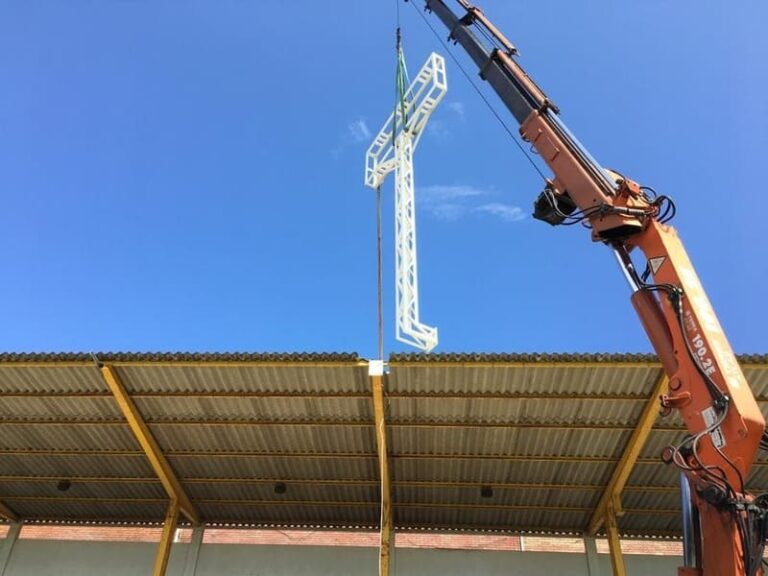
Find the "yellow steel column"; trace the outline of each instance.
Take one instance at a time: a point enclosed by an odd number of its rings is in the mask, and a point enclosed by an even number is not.
[[[390,560],[392,544],[392,521],[391,488],[388,464],[388,454],[386,432],[386,425],[383,386],[383,361],[371,361],[369,368],[369,374],[372,390],[377,448],[380,478],[381,498],[379,576],[388,576],[390,572]]]
[[[152,574],[155,576],[165,576],[172,543],[176,529],[179,512],[179,504],[177,500],[173,499],[169,504],[164,523],[161,538],[156,555]]]
[[[99,367],[103,378],[115,398],[135,437],[148,459],[151,465],[164,487],[170,499],[176,501],[182,513],[192,522],[196,524],[200,521],[198,514],[182,487],[179,481],[133,401],[122,384],[114,368],[108,365],[104,365]]]
[[[608,484],[601,497],[589,523],[587,534],[591,536],[597,532],[607,516],[607,510],[620,496],[655,422],[659,408],[658,398],[667,392],[668,378],[663,372],[654,387],[653,391],[638,421]]]
[[[608,507],[604,521],[609,545],[611,563],[614,576],[626,576],[625,568],[616,519],[616,512],[612,505]]]

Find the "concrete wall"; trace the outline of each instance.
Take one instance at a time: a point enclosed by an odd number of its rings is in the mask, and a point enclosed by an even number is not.
[[[5,572],[2,576],[93,576],[98,575],[131,576],[146,576],[151,574],[157,545],[149,543],[115,542],[93,542],[28,540],[20,539],[14,544]],[[173,549],[169,564],[168,576],[182,575],[186,550],[179,546]]]
[[[287,546],[260,546],[231,544],[206,544],[201,547],[195,576],[375,576],[377,572],[377,550],[372,548],[346,548]],[[18,540],[12,550],[4,576],[144,576],[151,573],[156,545],[147,543],[49,541],[42,540]],[[543,552],[521,552],[397,549],[393,565],[395,576],[447,576],[452,575],[523,576],[589,576],[586,555]],[[625,555],[628,575],[665,574],[675,576],[679,558]],[[183,576],[188,544],[174,544],[167,572],[168,576]],[[599,554],[600,576],[611,576],[609,557]]]

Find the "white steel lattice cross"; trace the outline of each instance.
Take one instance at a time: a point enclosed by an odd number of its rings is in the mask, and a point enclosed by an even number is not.
[[[398,106],[374,139],[366,154],[365,185],[375,189],[380,187],[388,173],[395,170],[396,303],[397,311],[396,336],[398,340],[429,352],[438,344],[437,328],[421,324],[419,317],[419,304],[413,159],[413,153],[431,114],[447,92],[447,80],[444,58],[433,52],[405,93],[404,108]]]

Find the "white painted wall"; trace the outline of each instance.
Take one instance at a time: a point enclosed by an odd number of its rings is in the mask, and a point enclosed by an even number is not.
[[[377,572],[377,550],[372,548],[281,546],[205,544],[200,550],[196,576],[375,576]],[[4,576],[145,576],[151,573],[156,545],[149,543],[46,541],[41,540],[18,540],[13,549]],[[393,576],[464,576],[473,575],[496,576],[589,576],[586,555],[535,552],[475,551],[408,549],[397,549],[393,564]],[[625,555],[628,576],[659,575],[675,576],[680,558]],[[188,544],[173,544],[167,576],[182,576]],[[599,555],[600,576],[611,576],[610,562],[607,556]]]

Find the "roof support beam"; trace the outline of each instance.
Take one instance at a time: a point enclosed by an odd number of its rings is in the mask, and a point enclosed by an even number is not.
[[[621,547],[616,518],[616,511],[612,504],[606,509],[605,523],[606,531],[608,538],[609,547],[613,576],[626,576],[626,572]]]
[[[412,487],[420,487],[434,489],[479,489],[485,486],[501,490],[550,490],[588,492],[603,491],[605,486],[594,484],[529,483],[517,483],[462,481],[453,482],[421,480],[391,480],[391,486]],[[378,480],[360,479],[339,479],[335,478],[323,479],[318,478],[312,479],[287,477],[255,478],[242,476],[238,477],[187,477],[182,479],[185,485],[216,485],[245,484],[249,485],[287,483],[295,485],[366,486],[379,486]],[[70,476],[70,480],[83,484],[156,484],[161,482],[155,477],[111,476]],[[61,480],[61,476],[0,476],[0,483],[14,482],[35,483],[54,483]],[[625,487],[625,492],[675,494],[679,493],[679,486],[659,486],[634,485]],[[768,493],[768,488],[753,486],[749,489],[756,493]]]
[[[11,554],[20,533],[22,526],[20,522],[13,522],[10,526],[6,536],[0,543],[0,576],[4,575],[10,560]]]
[[[0,517],[4,518],[12,522],[17,522],[19,519],[17,514],[6,505],[2,502],[0,502]]]
[[[392,545],[392,519],[391,488],[388,464],[388,457],[383,382],[383,361],[372,361],[369,366],[369,377],[371,382],[378,458],[380,478],[381,504],[379,564],[379,576],[390,576],[390,560]]]
[[[113,395],[131,430],[165,489],[171,499],[176,501],[181,511],[192,523],[196,524],[200,523],[200,518],[178,479],[133,401],[120,380],[113,366],[107,365],[101,365],[99,369],[104,380]]]
[[[449,421],[436,422],[426,421],[390,421],[387,425],[392,428],[443,429],[519,429],[579,431],[634,431],[634,427],[626,425],[612,425],[608,423],[576,423],[566,424],[542,422],[471,422]],[[337,421],[289,420],[257,420],[249,419],[227,420],[206,420],[196,419],[188,420],[158,419],[151,423],[156,426],[210,428],[215,427],[297,427],[320,428],[336,427],[341,428],[367,428],[372,426],[369,422],[353,420]],[[0,420],[0,424],[23,427],[59,427],[63,426],[88,427],[120,426],[125,425],[123,419],[96,419],[48,420],[44,418],[35,419],[10,419]],[[658,432],[668,432],[681,433],[687,430],[682,426],[660,426],[654,429]]]
[[[643,447],[654,425],[658,412],[658,397],[666,393],[668,384],[668,377],[663,372],[654,386],[652,394],[646,404],[620,459],[615,468],[611,478],[593,514],[588,526],[587,533],[590,537],[598,531],[607,515],[608,508],[618,502],[622,492],[639,457]]]
[[[202,524],[193,529],[191,541],[187,550],[187,555],[185,561],[183,576],[195,576],[196,571],[205,528]]]
[[[588,537],[584,537],[585,550],[588,570],[588,576],[600,576],[600,569],[596,544],[595,537],[586,536]]]
[[[172,499],[169,504],[164,523],[161,538],[156,555],[152,574],[155,576],[165,576],[170,554],[171,547],[176,529],[179,513],[179,504],[177,500]]]

